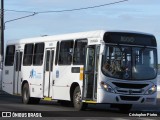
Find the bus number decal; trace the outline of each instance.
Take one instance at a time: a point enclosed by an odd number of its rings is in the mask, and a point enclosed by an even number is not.
[[[133,43],[135,41],[134,37],[131,37],[121,36],[121,40],[122,42],[126,42]]]

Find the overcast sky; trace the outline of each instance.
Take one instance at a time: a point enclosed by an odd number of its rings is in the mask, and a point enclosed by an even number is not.
[[[154,34],[156,37],[158,42],[158,46],[160,46],[160,0],[127,0],[129,1],[111,5],[97,8],[78,11],[55,13],[38,14],[34,16],[19,20],[11,22],[5,23],[5,40],[12,40],[25,38],[34,37],[45,35],[49,35],[69,33],[75,32],[88,31],[104,29],[105,30],[127,30],[145,32]],[[71,9],[92,6],[99,5],[113,2],[118,0],[4,0],[4,9],[14,10],[31,11],[37,12],[41,11],[58,10]],[[11,20],[16,18],[25,16],[31,13],[21,13],[5,11],[5,21]]]

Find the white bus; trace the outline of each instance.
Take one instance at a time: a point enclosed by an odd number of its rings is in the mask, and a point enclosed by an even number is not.
[[[8,41],[6,47],[5,61],[3,67],[3,78],[2,89],[8,93],[16,95],[21,95],[23,103],[27,104],[32,103],[39,103],[40,99],[49,100],[59,100],[62,104],[72,102],[76,110],[84,110],[89,103],[107,103],[117,107],[121,110],[130,110],[133,104],[156,104],[157,88],[157,45],[155,37],[150,34],[136,32],[122,31],[107,31],[99,30],[101,31],[96,31],[76,33],[60,35],[39,37],[14,41]]]

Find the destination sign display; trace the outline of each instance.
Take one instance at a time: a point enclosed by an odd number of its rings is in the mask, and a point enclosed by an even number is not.
[[[155,47],[157,46],[156,41],[154,36],[150,35],[141,34],[133,33],[116,32],[115,32],[106,32],[104,36],[104,40],[106,43],[110,43],[123,44],[138,45],[147,46],[151,46]]]

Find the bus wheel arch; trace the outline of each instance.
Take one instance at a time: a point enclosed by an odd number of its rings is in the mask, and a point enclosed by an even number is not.
[[[22,91],[22,102],[25,104],[38,104],[40,102],[40,98],[38,98],[30,97],[30,93],[29,86],[28,82],[25,80],[22,84],[22,89],[21,87]]]
[[[22,93],[22,92],[24,84],[28,84],[28,81],[26,80],[24,80],[21,86],[21,95]]]

